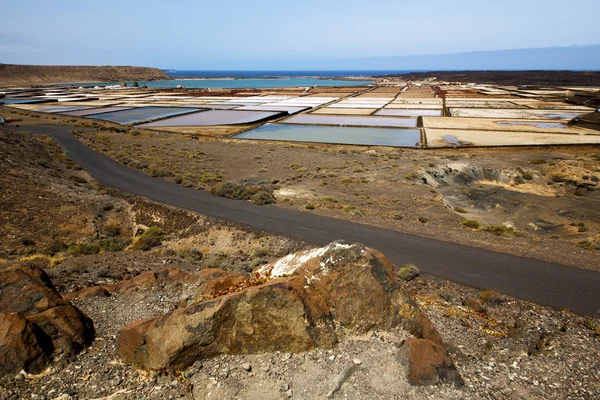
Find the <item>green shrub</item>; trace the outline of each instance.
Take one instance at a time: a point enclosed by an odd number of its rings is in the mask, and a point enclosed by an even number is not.
[[[217,184],[211,189],[211,193],[216,196],[237,200],[248,200],[258,205],[271,204],[275,203],[276,200],[273,193],[274,187],[269,184],[238,184],[230,181]]]
[[[310,210],[314,210],[315,208],[315,206],[313,204],[309,203],[308,203],[305,205],[305,209]]]
[[[542,165],[547,163],[546,160],[542,159],[535,159],[530,161],[530,163],[533,165]]]
[[[100,247],[98,244],[94,243],[80,243],[70,247],[69,250],[72,255],[77,256],[85,255],[98,254],[100,251]]]
[[[410,281],[417,277],[420,273],[419,269],[414,265],[412,264],[406,264],[398,270],[397,275],[398,278],[405,281]]]
[[[127,238],[117,237],[111,237],[104,239],[100,240],[99,245],[102,250],[106,252],[116,252],[121,251],[131,244],[131,240]]]
[[[146,251],[161,244],[164,234],[160,228],[156,227],[149,227],[145,232],[138,236],[133,246],[134,249]]]
[[[119,225],[110,223],[104,226],[103,229],[104,234],[108,237],[116,237],[120,235],[121,233],[121,229]]]
[[[200,182],[205,183],[211,183],[220,182],[222,181],[222,177],[214,174],[208,173],[204,173],[199,177]]]
[[[466,221],[462,221],[461,224],[466,227],[472,229],[480,229],[481,225],[480,224],[477,220],[464,220]]]
[[[521,175],[524,180],[531,180],[533,179],[533,175],[531,173],[527,172],[522,172],[522,174]]]
[[[513,236],[526,236],[526,234],[518,231],[513,228],[514,227],[509,227],[501,225],[488,225],[490,226],[486,226],[485,231],[489,232],[497,236],[504,236],[508,237]]]
[[[222,253],[218,253],[210,256],[205,263],[206,267],[211,268],[226,269],[230,267],[231,266],[231,262],[226,254]]]
[[[46,254],[53,256],[58,253],[68,250],[68,246],[65,243],[58,239],[54,239],[46,248]]]
[[[268,263],[268,261],[262,258],[255,258],[251,260],[250,265],[251,268],[254,269],[259,266]]]
[[[500,293],[493,290],[485,290],[487,291],[482,291],[480,294],[480,299],[481,303],[491,305],[496,305],[500,304],[505,301],[505,298]]]
[[[454,210],[456,212],[465,214],[469,212],[465,209],[460,207],[455,207]]]
[[[175,254],[180,258],[191,261],[199,261],[203,258],[203,254],[198,250],[194,248],[190,248],[192,249],[186,249],[178,250]]]
[[[76,175],[69,176],[71,180],[77,183],[84,184],[88,183],[87,179],[84,178]]]
[[[329,196],[325,196],[325,197],[320,198],[320,201],[334,203],[338,203],[338,200],[334,198]]]

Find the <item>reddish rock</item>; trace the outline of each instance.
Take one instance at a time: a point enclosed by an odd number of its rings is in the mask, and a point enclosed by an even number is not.
[[[198,278],[194,275],[172,267],[170,267],[157,272],[149,272],[143,273],[131,279],[121,281],[118,285],[118,291],[123,294],[127,294],[132,293],[138,290],[145,290],[153,287],[164,286],[170,283],[180,284],[185,283],[195,283]]]
[[[26,314],[33,314],[37,312],[41,312],[58,305],[63,305],[68,303],[60,295],[56,290],[46,273],[40,268],[33,266],[15,265],[4,269],[0,270],[0,309],[4,312],[20,312]]]
[[[174,267],[168,267],[156,273],[157,280],[162,284],[169,283],[167,282],[186,283],[191,284],[197,282],[198,278],[194,274],[183,271],[178,269]]]
[[[241,275],[235,274],[218,269],[209,268],[201,271],[197,280],[200,284],[200,289],[196,300],[202,300],[211,298],[220,293],[224,292],[241,284],[248,280],[248,278]]]
[[[68,355],[76,354],[93,341],[95,332],[92,320],[75,307],[69,304],[64,306],[57,306],[40,313],[28,316],[27,319],[43,330],[51,339],[55,349],[59,350]]]
[[[117,351],[121,358],[142,368],[180,370],[197,360],[222,354],[244,354],[273,351],[299,352],[309,350],[315,347],[332,347],[337,341],[336,330],[338,326],[361,332],[374,328],[392,327],[400,321],[395,293],[398,289],[392,263],[379,252],[362,246],[334,243],[323,248],[294,254],[261,268],[254,281],[258,283],[265,278],[267,282],[177,310],[160,317],[131,324],[122,331],[117,341]],[[235,286],[238,277],[220,271],[205,270],[202,277],[209,281],[204,285],[215,290]],[[209,277],[215,278],[211,284]]]
[[[49,355],[53,352],[52,343],[41,330],[18,313],[0,313],[0,375],[7,374],[14,375],[23,370],[29,373],[35,374],[39,373],[49,365],[50,361]]]
[[[127,294],[142,289],[148,289],[159,285],[158,281],[156,278],[156,274],[152,272],[146,272],[148,273],[143,273],[131,279],[121,281],[118,285],[119,287],[119,292],[123,294]]]
[[[110,295],[109,291],[105,287],[97,286],[92,287],[88,287],[75,292],[70,293],[63,295],[64,299],[69,301],[76,298],[82,298],[82,299],[98,297],[109,297]]]
[[[280,350],[278,351],[299,352],[319,346],[331,347],[334,343],[333,326],[327,319],[327,314],[309,315],[302,298],[303,294],[285,282],[274,282],[177,310],[164,316],[130,324],[120,334],[117,341],[118,354],[124,360],[146,369],[166,369],[170,371],[182,370],[197,360],[211,357],[221,354],[247,354]],[[317,326],[316,321],[322,322],[326,326]]]
[[[411,337],[404,341],[400,349],[398,357],[401,363],[407,367],[406,372],[406,377],[409,382],[414,385],[434,385],[441,382],[454,384],[461,387],[464,383],[450,358],[446,349],[442,344],[434,342],[430,340]]]
[[[21,317],[5,317],[5,330],[1,334],[5,343],[0,346],[8,366],[0,371],[7,371],[20,366],[39,372],[40,368],[46,365],[54,350],[59,350],[68,355],[75,354],[94,339],[94,329],[92,321],[66,300],[61,297],[44,271],[38,267],[15,265],[0,271],[0,310],[7,313],[18,312]],[[26,322],[22,322],[23,316]]]

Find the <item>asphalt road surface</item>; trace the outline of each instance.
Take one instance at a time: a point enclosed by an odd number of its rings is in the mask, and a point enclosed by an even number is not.
[[[248,202],[215,197],[204,191],[188,188],[140,173],[88,148],[69,133],[70,128],[58,125],[31,125],[20,128],[29,132],[49,135],[63,147],[69,156],[93,177],[103,184],[162,203],[187,209],[221,219],[235,222],[263,231],[295,238],[322,245],[341,239],[353,242],[358,242],[381,251],[397,265],[412,263],[418,266],[422,272],[480,289],[492,289],[511,296],[560,309],[566,309],[588,316],[600,317],[600,273],[447,242],[316,215],[311,213],[285,209],[274,206],[258,206]]]

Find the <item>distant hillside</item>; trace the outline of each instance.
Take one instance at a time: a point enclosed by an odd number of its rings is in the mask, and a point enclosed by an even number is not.
[[[430,72],[416,72],[404,74],[388,75],[414,81],[430,78],[434,78],[438,81],[444,81],[468,83],[471,82],[487,84],[504,85],[561,86],[600,86],[600,71],[434,71]]]
[[[21,85],[25,86],[56,83],[87,82],[114,82],[131,80],[140,81],[149,81],[154,80],[169,79],[169,76],[163,71],[156,68],[125,66],[47,66],[25,65],[0,64],[0,86],[15,85]]]

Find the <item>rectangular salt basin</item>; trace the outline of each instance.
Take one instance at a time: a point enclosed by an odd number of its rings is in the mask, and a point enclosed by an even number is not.
[[[56,100],[54,99],[43,100],[37,99],[12,99],[2,98],[4,99],[0,99],[0,103],[9,104],[28,104],[41,103],[52,102],[56,102]]]
[[[277,117],[285,114],[281,112],[236,111],[235,110],[210,110],[167,119],[150,123],[140,125],[140,127],[166,127],[189,126],[206,126],[229,125],[253,123]]]
[[[310,112],[313,114],[318,114],[341,115],[370,115],[377,110],[373,108],[369,109],[343,108],[334,108],[326,107]]]
[[[154,119],[183,114],[199,111],[199,109],[193,108],[160,107],[159,107],[142,107],[128,110],[116,111],[91,115],[87,117],[122,124],[131,124]]]
[[[442,116],[442,110],[413,109],[401,110],[403,109],[384,109],[377,112],[376,115],[387,116],[415,117],[422,116]]]
[[[377,109],[382,107],[386,104],[368,103],[337,103],[329,106],[326,108],[362,108]]]
[[[425,131],[428,147],[453,147],[476,146],[514,146],[574,144],[600,144],[600,136],[586,135],[575,135],[527,132],[493,131],[465,130],[432,129],[426,128]]]
[[[440,110],[444,107],[442,105],[426,104],[398,104],[390,103],[383,108],[386,109],[400,109],[404,110],[411,109],[423,109]]]
[[[586,113],[585,111],[577,112],[566,112],[563,110],[544,110],[522,109],[481,109],[459,108],[451,108],[450,112],[453,117],[495,118],[510,119],[542,119],[565,120],[569,120]]]
[[[312,126],[281,124],[267,124],[240,134],[233,137],[239,139],[271,140],[282,141],[313,142],[321,143],[388,146],[401,147],[420,147],[421,136],[419,129],[374,128],[354,127],[320,126]]]
[[[423,126],[426,128],[437,129],[460,130],[477,130],[526,132],[541,133],[572,134],[596,134],[600,135],[600,131],[596,131],[589,129],[568,125],[565,121],[539,120],[514,119],[516,120],[504,119],[468,118],[440,117],[423,117]]]
[[[129,110],[133,107],[103,107],[101,108],[94,108],[82,110],[72,111],[63,113],[64,115],[73,116],[77,116],[82,117],[91,115],[117,111]]]
[[[91,107],[80,107],[58,106],[44,106],[39,108],[39,111],[49,113],[61,113],[73,111],[77,111],[86,110],[90,108]]]
[[[286,112],[291,115],[310,109],[310,107],[295,107],[275,106],[259,105],[254,106],[246,106],[237,108],[234,110],[247,111],[275,111]]]
[[[416,127],[416,118],[410,118],[385,117],[349,116],[318,115],[312,114],[310,115],[301,115],[292,117],[286,120],[285,123],[296,124],[325,125],[354,126],[370,126],[375,127],[379,126],[384,127]]]

